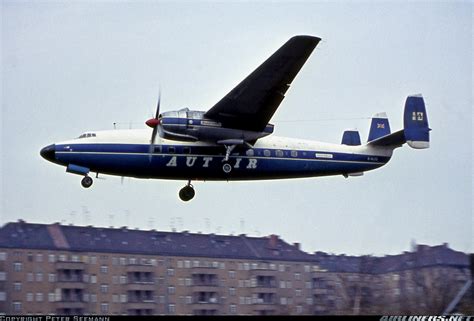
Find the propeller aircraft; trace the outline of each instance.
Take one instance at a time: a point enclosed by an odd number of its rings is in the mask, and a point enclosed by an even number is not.
[[[125,177],[183,180],[188,182],[179,192],[180,199],[187,202],[194,197],[195,191],[191,182],[199,180],[207,181],[261,180],[312,177],[333,175],[360,176],[365,172],[381,167],[389,161],[394,150],[406,143],[412,148],[419,149],[429,148],[429,127],[424,101],[421,95],[408,96],[405,104],[403,129],[392,133],[385,113],[376,114],[372,119],[367,143],[362,144],[358,130],[344,131],[341,144],[335,144],[273,136],[274,125],[269,122],[282,101],[293,80],[321,39],[313,36],[294,36],[225,96],[207,111],[188,110],[188,108],[160,113],[160,95],[158,101],[155,116],[145,122],[152,129],[140,129],[93,131],[82,134],[78,138],[57,143],[44,147],[39,153],[47,160],[66,167],[67,172],[83,176],[82,187],[89,188],[93,183],[90,173],[114,175]]]

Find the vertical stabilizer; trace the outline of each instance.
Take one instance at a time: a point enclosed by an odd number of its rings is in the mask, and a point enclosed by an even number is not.
[[[430,129],[428,126],[428,118],[426,112],[425,104],[423,98],[421,94],[417,95],[408,96],[406,100],[404,114],[404,133],[407,144],[411,147],[417,149],[422,149],[429,148],[429,133]]]
[[[391,134],[389,122],[387,116],[385,112],[382,113],[378,113],[373,116],[372,119],[371,125],[368,138],[368,142],[369,142],[382,137]]]

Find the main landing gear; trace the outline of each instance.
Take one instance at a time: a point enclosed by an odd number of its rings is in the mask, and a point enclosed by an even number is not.
[[[232,166],[228,161],[231,153],[236,146],[237,145],[225,145],[226,151],[225,157],[222,162],[223,162],[222,169],[225,172],[223,173],[229,174],[232,170]]]
[[[189,180],[186,186],[182,188],[179,192],[179,196],[182,201],[186,202],[191,200],[195,195],[195,191],[192,185],[191,184],[191,180]]]
[[[81,181],[81,185],[85,188],[89,188],[93,183],[93,179],[90,177],[86,175]]]

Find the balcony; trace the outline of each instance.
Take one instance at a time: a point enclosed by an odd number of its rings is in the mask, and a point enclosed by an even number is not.
[[[133,302],[127,302],[126,305],[126,309],[129,310],[154,310],[156,303],[154,300],[149,300],[151,301]]]
[[[56,270],[84,270],[85,268],[85,264],[82,262],[56,262],[55,266],[56,268]]]
[[[276,276],[278,271],[276,270],[266,269],[262,269],[256,268],[258,269],[251,269],[250,271],[252,275],[259,276]]]
[[[156,288],[154,282],[131,282],[127,284],[126,285],[126,290],[133,291],[154,291]]]
[[[126,266],[126,272],[146,272],[151,273],[155,271],[155,267],[153,265],[147,264],[130,264]]]
[[[84,302],[77,300],[62,300],[64,301],[59,301],[55,302],[56,306],[56,309],[84,309],[85,307],[85,302]]]

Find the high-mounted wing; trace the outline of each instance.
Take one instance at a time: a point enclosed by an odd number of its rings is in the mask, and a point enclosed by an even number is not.
[[[312,36],[295,36],[290,39],[279,49],[224,97],[216,104],[211,109],[206,112],[205,117],[221,122],[224,127],[255,131],[262,131],[268,123],[283,99],[291,83],[318,43],[322,39]]]

